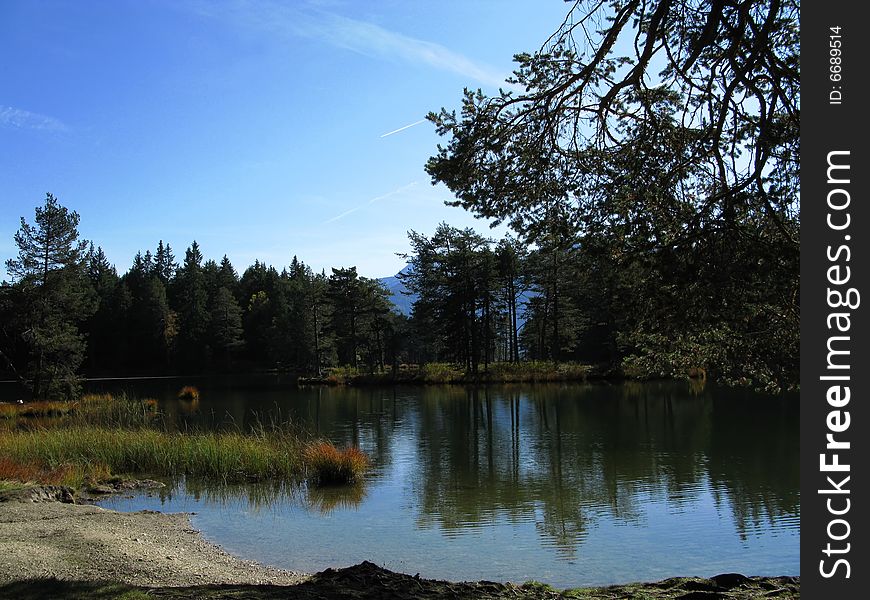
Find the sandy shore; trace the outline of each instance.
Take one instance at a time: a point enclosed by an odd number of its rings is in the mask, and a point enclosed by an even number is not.
[[[196,598],[219,599],[252,598],[264,600],[291,598],[306,600],[452,598],[486,599],[629,598],[667,599],[730,598],[799,598],[799,577],[746,577],[736,574],[721,575],[711,579],[675,578],[653,583],[630,584],[562,593],[546,586],[487,582],[454,582],[427,580],[386,570],[367,562],[343,569],[331,569],[312,575],[286,571],[235,558],[204,539],[192,528],[187,514],[165,514],[148,511],[121,513],[86,504],[71,504],[69,492],[56,488],[39,488],[0,494],[0,597],[24,600],[49,597],[66,598]],[[291,555],[297,548],[291,539],[286,550]]]
[[[0,582],[49,577],[64,579],[108,580],[149,587],[193,585],[207,583],[230,584],[295,584],[305,579],[302,574],[285,571],[238,559],[207,542],[191,527],[188,515],[149,512],[121,513],[94,506],[64,503],[40,496],[35,503],[29,494],[0,503]]]

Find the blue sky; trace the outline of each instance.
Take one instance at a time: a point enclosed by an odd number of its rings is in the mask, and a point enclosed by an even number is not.
[[[3,0],[0,4],[0,54],[3,58],[0,91],[0,257],[4,260],[17,253],[12,239],[22,215],[32,222],[34,209],[49,191],[81,215],[80,234],[100,244],[121,273],[127,270],[137,250],[154,249],[160,239],[171,244],[178,259],[195,238],[208,259],[227,254],[240,272],[258,258],[281,269],[294,254],[317,270],[356,265],[363,276],[390,276],[404,265],[394,253],[408,251],[407,230],[432,233],[440,221],[487,231],[487,224],[442,203],[451,196],[444,186],[432,186],[423,166],[439,141],[430,122],[418,123],[428,111],[443,107],[458,108],[463,86],[493,92],[513,69],[512,54],[536,50],[558,26],[570,6],[558,0],[503,1],[275,2],[254,0],[218,2]]]

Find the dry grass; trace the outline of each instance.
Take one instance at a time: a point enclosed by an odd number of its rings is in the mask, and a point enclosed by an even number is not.
[[[75,402],[59,401],[36,401],[21,404],[13,403],[4,403],[0,404],[0,418],[10,419],[23,418],[57,416],[61,416],[66,415],[74,411],[79,404]]]
[[[178,398],[182,400],[198,401],[200,397],[200,391],[194,386],[187,385],[181,388],[178,394]]]
[[[330,485],[340,485],[354,483],[360,480],[370,465],[370,459],[360,448],[350,447],[341,450],[329,442],[320,441],[307,445],[302,453],[307,477],[310,483],[317,486]]]
[[[75,401],[36,401],[19,404],[5,403],[0,404],[0,418],[12,422],[21,419],[26,419],[29,425],[40,426],[50,424],[52,419],[68,417],[79,423],[98,424],[109,424],[119,426],[136,426],[143,425],[157,414],[157,400],[149,399],[141,401],[129,398],[123,394],[117,397],[107,394],[88,394]]]
[[[60,485],[76,488],[108,480],[111,476],[109,469],[104,463],[91,463],[85,464],[69,462],[50,467],[45,464],[33,460],[20,462],[5,456],[0,458],[0,481],[14,481],[26,484],[37,483],[48,485]]]

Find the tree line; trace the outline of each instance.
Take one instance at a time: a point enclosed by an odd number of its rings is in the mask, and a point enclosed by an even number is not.
[[[0,285],[0,314],[3,323],[0,350],[3,371],[32,387],[34,396],[75,396],[79,375],[127,375],[280,369],[319,374],[327,367],[347,366],[371,372],[396,369],[400,363],[453,362],[476,374],[493,362],[527,359],[600,360],[607,357],[594,343],[595,334],[574,323],[573,298],[562,289],[566,283],[552,279],[546,248],[532,250],[511,236],[497,242],[468,229],[459,229],[442,223],[431,236],[409,231],[411,252],[403,255],[409,266],[399,275],[414,300],[410,316],[401,314],[389,300],[389,292],[378,280],[361,277],[353,266],[317,273],[295,256],[282,271],[257,260],[239,275],[226,254],[220,261],[205,259],[197,241],[192,242],[179,262],[172,247],[160,240],[155,249],[137,252],[128,270],[120,275],[99,245],[78,238],[79,215],[48,194],[31,225],[24,217],[15,239],[19,255],[5,263],[13,281]]]
[[[13,280],[0,286],[0,356],[4,372],[31,386],[35,397],[76,395],[78,375],[188,373],[275,368],[320,372],[325,366],[342,365],[381,370],[398,361],[397,337],[407,319],[392,310],[387,291],[375,280],[359,276],[355,267],[333,268],[330,275],[315,272],[296,257],[280,271],[257,260],[240,275],[225,255],[219,262],[204,258],[197,241],[192,242],[179,262],[171,246],[159,240],[156,249],[137,253],[129,269],[120,275],[100,247],[78,238],[79,215],[63,206],[49,193],[31,225],[23,218],[15,239],[19,256],[5,263]]]
[[[81,364],[88,373],[274,367],[319,371],[334,364],[381,370],[406,362],[451,361],[474,373],[494,362],[533,359],[592,362],[641,376],[681,376],[693,370],[726,382],[775,390],[797,386],[799,361],[799,135],[800,91],[798,2],[751,0],[735,4],[703,0],[573,3],[565,20],[538,52],[518,54],[511,86],[492,96],[466,89],[459,111],[444,109],[427,117],[447,141],[425,165],[433,183],[444,183],[456,197],[449,203],[511,228],[514,235],[498,241],[442,223],[431,236],[410,231],[409,268],[400,276],[415,299],[409,319],[393,311],[383,287],[348,267],[318,274],[296,259],[280,271],[257,261],[239,276],[228,259],[206,261],[194,241],[178,265],[168,244],[137,255],[129,271],[119,276],[100,249],[78,240],[77,218],[49,195],[33,226],[24,222],[15,239],[20,255],[6,263],[14,282],[0,289],[0,354],[5,370],[43,391],[70,380]]]
[[[62,206],[49,193],[43,206],[36,209],[36,225],[24,221],[15,239],[20,254],[6,263],[14,282],[0,285],[0,356],[4,373],[29,385],[35,397],[72,397],[78,392],[80,376],[226,372],[271,369],[320,374],[329,367],[346,366],[369,372],[394,370],[404,363],[450,362],[473,374],[487,371],[491,363],[533,360],[582,362],[616,370],[629,365],[640,376],[684,376],[692,368],[708,369],[715,377],[739,372],[742,378],[784,356],[774,340],[765,341],[767,363],[748,366],[727,362],[728,344],[717,355],[680,356],[679,339],[661,340],[661,347],[672,353],[640,352],[627,341],[660,299],[649,298],[663,292],[648,280],[660,276],[653,258],[629,271],[605,260],[587,245],[546,238],[533,245],[511,236],[495,241],[472,230],[440,224],[432,235],[409,232],[411,251],[402,255],[409,263],[399,276],[414,299],[410,316],[399,313],[380,281],[359,276],[354,266],[317,273],[296,257],[281,271],[258,260],[240,275],[225,254],[219,262],[204,258],[197,242],[192,242],[179,263],[170,245],[159,241],[154,251],[137,252],[128,270],[120,275],[99,246],[77,239],[78,214]],[[676,311],[704,305],[705,298],[693,298],[689,285],[673,292]],[[705,302],[712,311],[719,300],[712,297]]]

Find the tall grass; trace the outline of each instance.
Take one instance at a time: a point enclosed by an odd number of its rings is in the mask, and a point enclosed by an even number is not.
[[[107,480],[111,476],[108,467],[101,463],[90,463],[86,464],[74,463],[65,463],[52,467],[34,460],[28,460],[18,461],[8,456],[1,456],[0,461],[0,482],[7,481],[15,481],[27,484],[39,482],[43,484],[69,486],[75,488],[79,488],[85,485]]]
[[[187,433],[159,431],[152,429],[127,430],[88,426],[7,432],[0,435],[0,455],[20,464],[31,464],[48,471],[68,465],[104,465],[111,473],[143,473],[162,476],[183,475],[216,479],[226,482],[258,481],[272,478],[289,479],[299,476],[302,471],[300,443],[296,436],[273,434],[263,436],[229,432]]]
[[[75,401],[38,401],[19,404],[0,404],[0,418],[12,421],[20,419],[34,419],[68,417],[68,421],[58,421],[65,424],[71,420],[78,423],[87,423],[93,425],[108,425],[122,427],[136,427],[151,424],[157,415],[157,401],[153,399],[138,400],[123,394],[116,396],[108,394],[88,394]],[[41,420],[38,424],[43,424],[47,421]]]
[[[305,477],[315,484],[333,484],[359,481],[369,464],[367,456],[356,448],[340,450],[325,442],[309,443],[305,434],[284,422],[260,423],[249,431],[174,431],[167,428],[156,409],[157,403],[150,399],[141,401],[124,395],[117,397],[105,394],[85,396],[60,418],[49,421],[51,425],[12,427],[0,432],[0,479],[68,485],[75,487],[107,480],[113,474],[146,474],[150,476],[184,476],[228,483],[263,482],[299,482]]]
[[[525,361],[516,363],[500,362],[489,364],[487,372],[480,374],[486,381],[500,383],[531,382],[585,381],[593,371],[592,366],[576,363],[557,363],[549,361]]]
[[[5,403],[0,404],[0,419],[9,419],[54,416],[60,416],[68,414],[75,410],[77,405],[75,402],[59,401],[38,401],[21,404]]]

